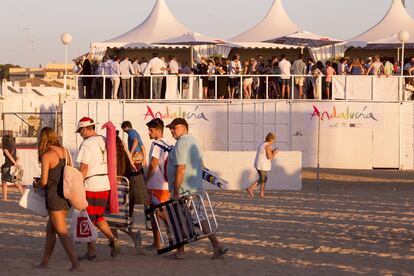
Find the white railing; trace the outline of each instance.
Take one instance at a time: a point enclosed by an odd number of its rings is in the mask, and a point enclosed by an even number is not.
[[[95,75],[68,75],[64,77],[64,84],[66,95],[75,98],[83,98],[78,95],[85,95],[85,91],[89,93],[99,93],[98,97],[88,95],[84,98],[103,99],[114,98],[114,96],[122,95],[121,79],[126,79],[129,84],[126,93],[128,97],[116,97],[120,99],[151,99],[162,100],[185,99],[203,99],[207,100],[218,99],[238,99],[242,100],[255,99],[300,99],[298,83],[303,83],[302,89],[306,99],[313,99],[322,100],[322,95],[326,93],[325,82],[325,76],[299,75],[291,75],[286,82],[287,97],[282,95],[282,80],[285,76],[277,75],[187,75],[182,74],[178,75],[125,76]],[[406,90],[406,84],[414,83],[414,76],[380,76],[349,76],[333,76],[332,83],[338,82],[340,78],[346,78],[346,82],[353,90],[358,89],[358,78],[363,78],[371,83],[370,87],[364,86],[364,89],[370,89],[370,97],[362,100],[369,100],[382,101],[375,93],[379,89],[376,84],[378,79],[385,81],[398,79],[398,85],[391,86],[393,91],[388,91],[395,96],[391,100],[398,101],[412,100],[412,92]],[[154,94],[155,78],[166,78],[165,96],[161,98]],[[337,97],[335,93],[335,87],[331,87],[330,99],[361,100],[358,96],[354,98],[347,92],[344,86],[343,97]],[[254,97],[246,97],[245,88],[257,84],[257,80],[259,87],[254,90]],[[119,88],[115,95],[111,93],[112,85],[117,82]],[[136,83],[141,83],[139,90],[135,88]],[[135,93],[137,91],[145,96],[141,97]],[[230,97],[234,89],[234,97]],[[390,101],[384,97],[383,101]],[[308,95],[314,96],[311,98],[306,96]],[[203,85],[205,81],[209,82]]]

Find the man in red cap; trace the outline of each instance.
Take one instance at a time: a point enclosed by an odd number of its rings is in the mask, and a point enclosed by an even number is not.
[[[120,242],[114,236],[104,218],[104,214],[109,198],[110,184],[108,176],[107,157],[105,138],[97,134],[95,130],[95,123],[90,117],[83,117],[77,124],[77,131],[84,140],[80,147],[77,160],[80,164],[80,170],[84,177],[84,181],[86,192],[86,197],[89,205],[86,210],[91,220],[97,228],[103,232],[108,239],[111,250],[111,256],[114,257],[118,255],[120,251]],[[88,252],[80,259],[85,259],[92,261],[96,261],[96,252],[95,243],[88,243]]]

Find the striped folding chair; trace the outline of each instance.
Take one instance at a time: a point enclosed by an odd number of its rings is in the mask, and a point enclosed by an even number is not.
[[[127,232],[132,230],[133,223],[132,219],[129,215],[129,181],[126,177],[117,176],[118,195],[119,213],[115,214],[112,214],[108,212],[105,213],[104,217],[110,227],[116,229]]]
[[[179,200],[170,200],[145,211],[146,214],[154,214],[155,222],[156,226],[161,238],[161,242],[165,246],[157,251],[158,254],[162,254],[178,248],[184,245],[207,237],[217,232],[218,228],[217,222],[211,204],[210,200],[206,192],[202,192],[182,196]],[[208,229],[203,229],[203,225],[207,228]]]

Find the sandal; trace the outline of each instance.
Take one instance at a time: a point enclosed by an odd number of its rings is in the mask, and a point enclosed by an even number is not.
[[[228,252],[228,248],[223,247],[222,246],[219,250],[214,252],[212,259],[220,259],[224,258],[224,255]]]
[[[86,252],[84,256],[79,256],[78,259],[79,261],[83,261],[87,260],[93,262],[95,262],[97,260],[97,256],[95,255],[90,255],[87,253]]]

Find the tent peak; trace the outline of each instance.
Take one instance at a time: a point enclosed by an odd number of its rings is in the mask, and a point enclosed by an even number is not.
[[[230,39],[232,41],[246,42],[253,41],[264,41],[276,37],[285,35],[296,31],[300,31],[300,28],[290,19],[285,10],[282,3],[282,0],[274,0],[272,5],[267,14],[258,24],[247,31],[237,36]]]
[[[349,40],[352,41],[362,41],[369,42],[379,40],[390,36],[402,30],[406,30],[409,31],[411,36],[414,35],[413,29],[414,25],[414,20],[408,13],[401,0],[393,0],[387,12],[384,16],[378,23],[368,30],[357,36]]]
[[[143,22],[133,29],[119,36],[105,42],[127,42],[129,43],[134,42],[152,42],[161,40],[180,35],[180,34],[184,33],[191,32],[191,30],[180,22],[173,14],[169,8],[165,0],[157,0],[151,12]]]

